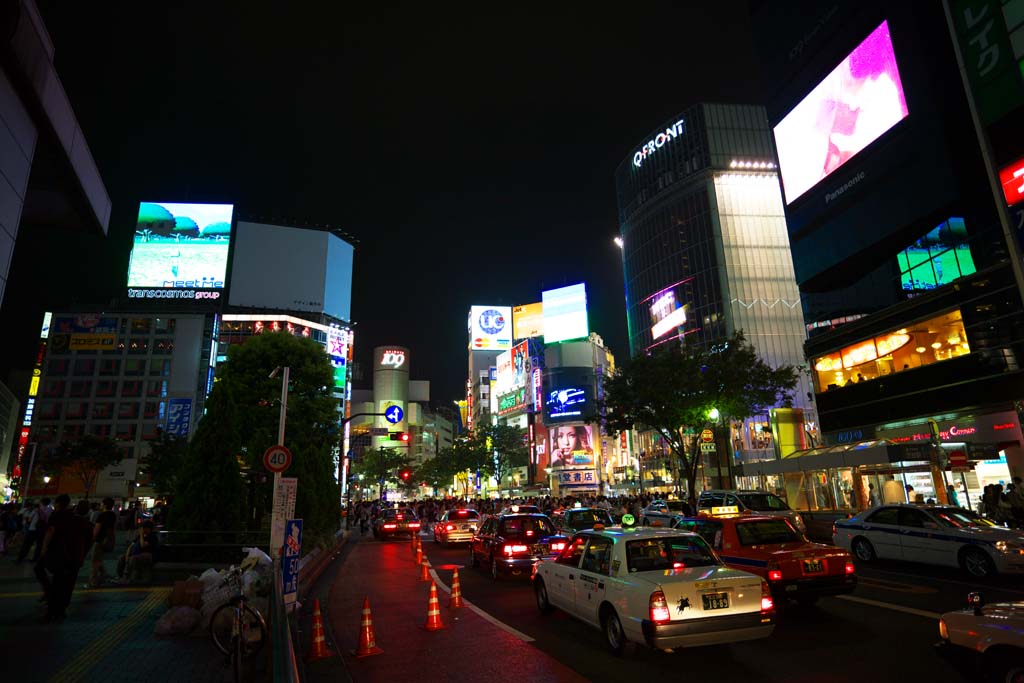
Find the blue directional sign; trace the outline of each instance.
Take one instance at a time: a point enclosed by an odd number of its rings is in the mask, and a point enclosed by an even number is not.
[[[398,405],[393,405],[385,410],[385,419],[392,424],[397,424],[403,420],[404,416],[404,412]]]
[[[285,526],[285,538],[282,550],[282,571],[283,589],[282,593],[284,604],[295,603],[298,585],[299,560],[301,552],[302,519],[288,519]]]

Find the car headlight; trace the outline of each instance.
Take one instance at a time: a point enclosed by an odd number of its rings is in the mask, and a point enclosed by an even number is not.
[[[795,516],[795,523],[799,530],[806,531],[806,526],[803,520],[801,515],[797,514]]]
[[[1018,543],[1005,541],[998,541],[993,545],[999,552],[1006,553],[1019,553],[1024,554],[1024,546]]]

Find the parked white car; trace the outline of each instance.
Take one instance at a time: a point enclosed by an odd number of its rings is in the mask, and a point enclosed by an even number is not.
[[[1024,573],[1024,533],[998,526],[972,511],[951,506],[898,504],[873,507],[848,519],[835,521],[833,528],[833,543],[849,550],[859,560],[869,562],[877,558],[898,559],[936,565],[959,567],[974,578],[987,578],[998,573]]]
[[[538,563],[533,578],[537,606],[543,614],[557,608],[603,631],[609,649],[616,654],[635,643],[663,649],[727,643],[768,637],[774,629],[775,611],[767,582],[752,574],[727,567],[699,535],[667,529],[600,527],[577,532],[560,556]],[[631,524],[631,514],[624,521]]]
[[[968,597],[969,608],[943,614],[939,623],[941,643],[940,653],[951,660],[969,657],[974,672],[981,674],[984,680],[1002,683],[1019,683],[1024,680],[1024,602],[1000,603],[985,605],[981,593],[971,593]]]

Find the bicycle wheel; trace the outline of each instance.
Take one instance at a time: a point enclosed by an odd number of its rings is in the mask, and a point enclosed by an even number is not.
[[[242,651],[244,656],[250,656],[257,653],[263,646],[267,639],[266,623],[261,613],[256,609],[246,604],[242,613],[242,625],[240,636],[242,643]]]
[[[210,621],[210,634],[213,641],[218,650],[223,654],[229,656],[232,652],[232,637],[235,618],[235,608],[232,604],[228,603],[218,608],[214,612]]]

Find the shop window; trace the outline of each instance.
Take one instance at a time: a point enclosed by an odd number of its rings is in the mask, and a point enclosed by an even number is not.
[[[135,402],[121,402],[118,407],[118,419],[131,419],[138,418],[139,414],[139,403]]]
[[[141,359],[129,359],[125,361],[125,368],[124,372],[125,376],[140,376],[145,374],[146,365],[146,361]]]
[[[916,241],[897,256],[901,277],[901,288],[908,293],[915,293],[934,289],[976,272],[975,266],[968,243],[968,237],[963,218],[950,218]]]
[[[65,413],[66,419],[85,419],[88,414],[89,403],[86,401],[68,401]]]
[[[109,358],[100,360],[99,371],[99,376],[118,376],[120,373],[121,363],[121,359],[112,359]]]
[[[66,387],[66,380],[46,380],[42,385],[40,396],[45,397],[61,397],[64,395]]]
[[[827,355],[816,358],[814,362],[815,376],[819,392],[871,380],[966,355],[970,353],[970,347],[964,329],[961,312],[956,310],[948,313],[923,321],[859,342]]]
[[[92,382],[83,380],[81,381],[73,381],[70,383],[69,396],[74,397],[86,397],[90,395],[92,387]]]
[[[93,404],[91,414],[93,419],[112,419],[115,405],[111,402],[97,402]]]
[[[137,380],[125,380],[122,385],[121,394],[122,397],[137,397],[141,396],[142,388],[142,382]]]
[[[95,374],[96,364],[96,360],[92,359],[76,358],[74,362],[73,375],[77,377],[90,377]]]
[[[110,397],[115,395],[116,391],[117,382],[112,380],[100,380],[97,384],[96,397]]]
[[[51,377],[60,377],[68,375],[69,363],[69,359],[52,359],[48,361],[47,366],[46,374]]]

